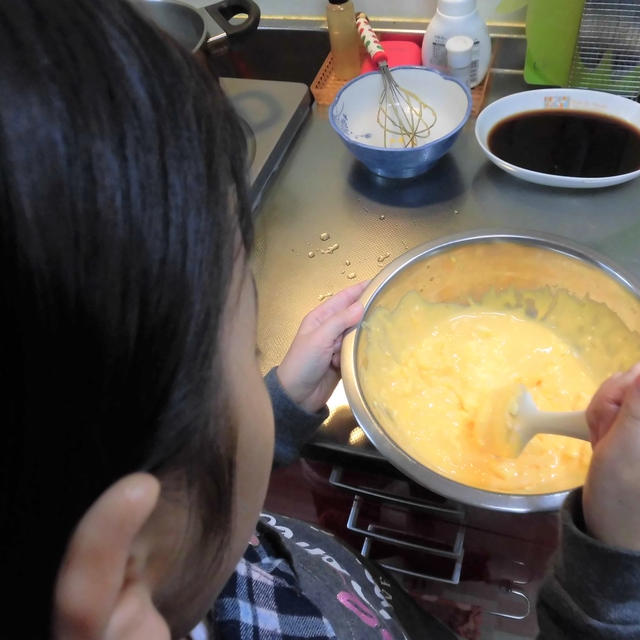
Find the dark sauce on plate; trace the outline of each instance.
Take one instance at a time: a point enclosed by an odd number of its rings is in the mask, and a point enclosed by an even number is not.
[[[505,161],[522,168],[553,175],[592,178],[613,176],[632,172],[640,168],[640,130],[617,118],[583,111],[543,109],[516,114],[497,123],[489,132],[488,147],[492,153]]]

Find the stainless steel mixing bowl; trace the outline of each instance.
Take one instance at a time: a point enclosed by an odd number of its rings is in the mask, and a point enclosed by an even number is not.
[[[528,291],[548,287],[550,291],[565,290],[578,299],[596,303],[596,307],[603,310],[602,320],[591,318],[582,344],[573,345],[596,371],[602,371],[603,377],[614,371],[627,368],[640,358],[640,286],[637,281],[603,257],[560,237],[519,233],[477,233],[449,237],[417,247],[394,260],[373,279],[361,298],[365,307],[364,321],[378,305],[392,310],[407,291],[416,290],[428,301],[467,303],[478,300],[489,290],[501,291],[513,288],[519,291]],[[359,377],[362,370],[366,335],[361,325],[346,335],[343,343],[341,357],[344,385],[348,401],[358,423],[379,452],[409,477],[436,493],[466,504],[509,512],[527,512],[559,509],[568,491],[537,494],[510,494],[487,491],[462,484],[445,477],[412,458],[389,437],[371,409],[363,392]],[[567,315],[575,312],[575,307],[557,313],[556,323],[560,332]]]

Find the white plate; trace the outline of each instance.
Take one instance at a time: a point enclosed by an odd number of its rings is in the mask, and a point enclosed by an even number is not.
[[[640,176],[640,169],[629,173],[593,178],[561,176],[533,171],[509,163],[499,158],[490,151],[487,144],[490,131],[501,120],[522,112],[546,109],[569,109],[589,112],[616,117],[640,129],[640,104],[629,99],[603,92],[579,89],[559,88],[561,89],[541,89],[516,93],[498,100],[488,105],[479,115],[476,122],[475,131],[478,142],[489,159],[500,168],[514,176],[530,182],[550,186],[574,188],[598,188],[622,183]]]

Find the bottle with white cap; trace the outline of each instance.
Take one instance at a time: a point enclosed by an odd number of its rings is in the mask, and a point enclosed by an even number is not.
[[[430,22],[424,37],[422,49],[422,61],[425,66],[437,69],[445,73],[447,72],[447,54],[446,43],[451,37],[462,35],[470,37],[473,41],[471,56],[469,79],[469,86],[473,87],[481,82],[487,72],[490,60],[491,44],[486,24],[478,13],[475,0],[438,0],[437,10]]]
[[[447,74],[459,80],[467,86],[471,86],[472,58],[474,42],[469,36],[461,35],[457,35],[450,38],[446,41],[447,65]]]

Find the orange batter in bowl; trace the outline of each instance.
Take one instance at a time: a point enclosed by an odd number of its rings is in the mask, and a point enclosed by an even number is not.
[[[495,443],[505,425],[492,422],[495,401],[504,403],[505,391],[523,384],[529,388],[540,410],[571,411],[585,408],[600,382],[566,340],[543,323],[529,317],[521,311],[480,304],[465,305],[427,302],[415,291],[404,296],[394,311],[379,307],[369,314],[364,324],[366,338],[363,365],[359,374],[365,399],[389,436],[412,457],[441,474],[464,484],[486,490],[509,493],[545,493],[569,489],[583,484],[591,453],[590,443],[554,435],[537,435],[517,459],[506,457]]]

